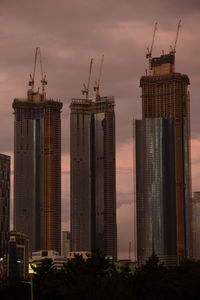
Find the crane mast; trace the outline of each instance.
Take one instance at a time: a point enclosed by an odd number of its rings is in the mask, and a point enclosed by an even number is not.
[[[89,74],[88,79],[87,88],[84,82],[83,87],[82,93],[83,95],[86,94],[86,99],[88,99],[89,95],[89,90],[91,75],[93,61],[93,57],[90,62],[89,70]]]
[[[151,73],[151,64],[152,52],[154,44],[156,31],[157,31],[157,22],[155,22],[153,33],[153,36],[151,45],[150,50],[148,46],[147,51],[146,57],[149,61],[149,73]]]
[[[178,39],[180,29],[181,25],[181,18],[178,23],[177,28],[175,40],[173,48],[171,45],[170,48],[170,53],[176,53],[176,47]]]
[[[104,59],[104,55],[102,55],[101,61],[100,65],[99,76],[97,81],[95,81],[94,91],[96,92],[96,100],[99,100],[100,96],[99,92],[100,82],[102,74],[102,71]]]
[[[40,69],[41,75],[41,82],[40,80],[42,87],[42,94],[46,95],[45,94],[45,85],[47,85],[46,76],[46,74],[44,74],[43,69],[42,63],[42,59],[40,47],[36,47],[34,62],[33,74],[30,74],[30,77],[29,86],[31,86],[33,92],[34,92],[35,80],[36,69],[38,58],[39,60]]]

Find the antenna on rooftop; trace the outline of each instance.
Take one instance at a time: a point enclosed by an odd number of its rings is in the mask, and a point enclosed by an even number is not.
[[[151,64],[152,52],[154,44],[156,31],[157,31],[157,24],[159,23],[155,22],[154,28],[152,41],[150,49],[149,48],[148,46],[147,51],[146,57],[149,61],[149,74],[151,71]]]
[[[90,62],[89,73],[87,87],[86,86],[84,82],[83,87],[82,93],[83,95],[86,94],[86,99],[88,99],[89,95],[89,89],[91,74],[93,61],[93,57]]]
[[[100,82],[102,73],[102,69],[104,60],[104,55],[102,55],[100,66],[99,72],[99,76],[97,81],[95,81],[94,91],[96,91],[96,100],[98,100],[100,98],[99,91]]]
[[[36,47],[34,62],[33,74],[30,74],[30,77],[29,86],[33,87],[32,88],[33,93],[34,92],[35,78],[36,69],[37,63],[38,58],[39,60],[41,75],[41,81],[42,89],[42,93],[45,94],[45,85],[47,85],[46,76],[47,75],[43,73],[42,60],[40,47]]]

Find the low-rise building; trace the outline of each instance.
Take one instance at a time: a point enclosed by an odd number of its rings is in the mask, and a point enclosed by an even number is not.
[[[11,230],[9,238],[8,251],[7,266],[8,264],[7,271],[7,275],[10,277],[15,277],[23,279],[27,277],[28,275],[28,257],[29,243],[29,239],[27,235],[26,234],[14,231],[12,231]]]
[[[39,250],[41,251],[32,252],[32,257],[29,261],[29,265],[33,265],[39,267],[41,266],[43,260],[46,259],[51,259],[54,267],[57,269],[62,269],[64,265],[67,261],[67,258],[63,256],[60,256],[58,251],[52,250]]]

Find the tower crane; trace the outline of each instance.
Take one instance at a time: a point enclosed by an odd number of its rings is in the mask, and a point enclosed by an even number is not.
[[[176,47],[178,39],[180,29],[181,25],[181,19],[180,19],[177,26],[176,36],[173,48],[171,45],[170,48],[170,53],[176,53]]]
[[[93,61],[93,57],[90,62],[89,71],[89,72],[87,87],[84,82],[83,87],[82,93],[83,95],[86,94],[86,99],[88,99],[89,95],[89,90],[91,75]]]
[[[151,64],[152,52],[154,44],[156,31],[157,31],[157,22],[155,22],[154,28],[152,41],[150,49],[149,48],[148,46],[147,51],[146,58],[149,59],[149,74],[151,71]]]
[[[40,47],[36,47],[36,49],[34,61],[34,65],[33,74],[30,74],[30,77],[29,86],[31,86],[33,92],[34,92],[35,78],[36,69],[37,63],[37,59],[39,58],[40,69],[41,73],[41,81],[42,89],[42,93],[45,94],[45,85],[47,85],[46,76],[47,75],[43,73],[42,60]]]
[[[96,92],[96,100],[99,100],[100,96],[99,93],[100,79],[101,81],[102,70],[104,59],[104,55],[102,55],[101,61],[100,65],[99,76],[97,81],[95,81],[94,91]]]

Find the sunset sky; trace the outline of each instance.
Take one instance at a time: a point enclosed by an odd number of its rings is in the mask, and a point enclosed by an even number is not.
[[[133,236],[133,170],[132,118],[141,118],[141,90],[139,86],[140,77],[145,74],[145,69],[149,67],[145,56],[147,47],[151,44],[154,22],[159,22],[152,56],[160,56],[162,48],[166,53],[174,42],[178,21],[182,19],[182,24],[177,45],[176,62],[176,71],[188,75],[192,84],[189,87],[191,99],[192,168],[193,191],[200,190],[200,104],[199,100],[200,86],[200,0],[170,0],[166,1],[158,0],[83,0],[31,0],[0,0],[0,144],[0,152],[12,155],[11,196],[11,211],[13,199],[13,136],[14,122],[12,106],[13,99],[19,97],[26,97],[29,75],[33,70],[33,64],[35,47],[40,45],[42,53],[44,71],[47,75],[48,85],[46,90],[48,97],[59,99],[64,103],[62,114],[62,221],[63,229],[69,229],[69,216],[70,212],[69,197],[69,105],[72,98],[80,98],[83,83],[87,81],[90,57],[94,59],[92,74],[90,97],[94,96],[92,87],[97,77],[101,55],[105,54],[100,92],[102,96],[115,96],[116,104],[117,197],[118,243],[118,253],[120,258],[128,258],[128,242],[132,241],[132,251],[134,247]],[[11,224],[13,220],[11,212]]]

